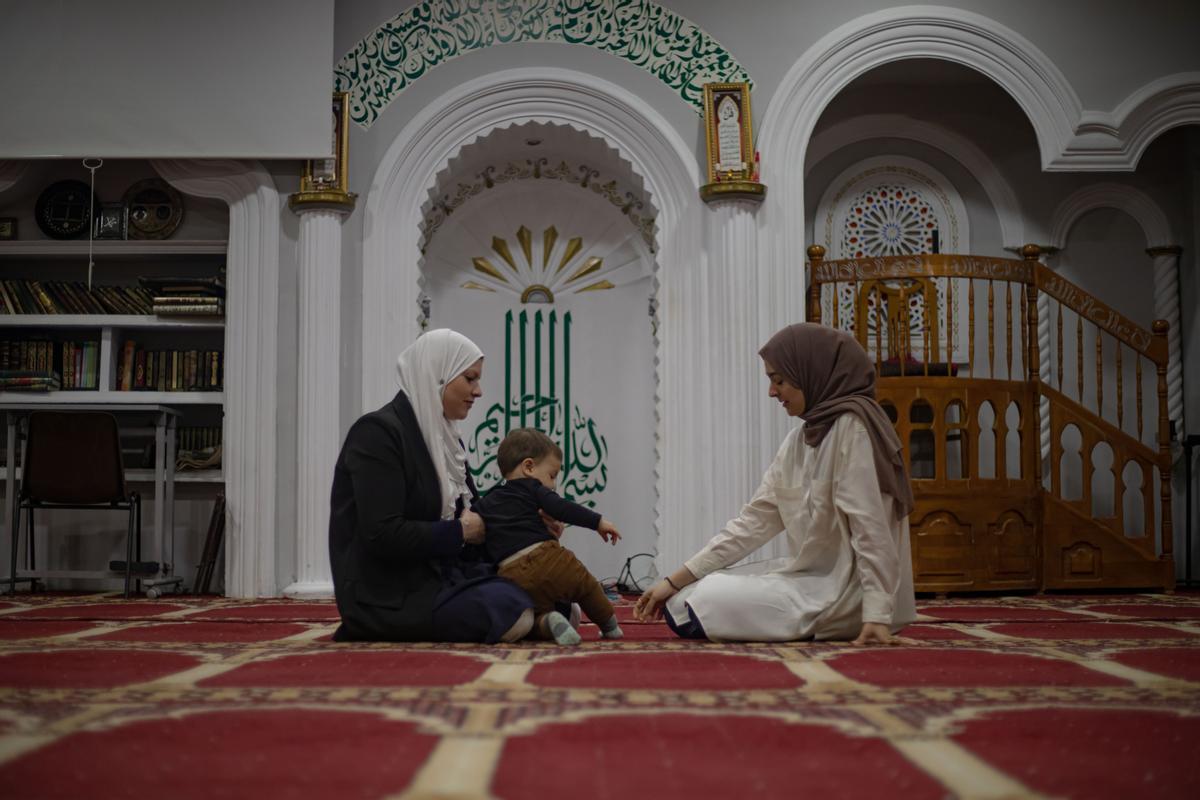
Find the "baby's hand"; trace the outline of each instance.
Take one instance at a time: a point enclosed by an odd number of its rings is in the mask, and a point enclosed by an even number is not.
[[[609,542],[615,546],[616,542],[622,538],[617,528],[607,519],[602,518],[596,532],[607,542]]]

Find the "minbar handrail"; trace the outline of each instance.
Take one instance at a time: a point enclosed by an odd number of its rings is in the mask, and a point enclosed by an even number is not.
[[[816,245],[807,248],[810,263],[808,308],[810,320],[819,317],[819,287],[827,283],[939,277],[993,280],[1031,285],[1048,295],[1158,365],[1166,366],[1168,359],[1167,337],[1157,335],[1160,320],[1155,321],[1153,331],[1142,327],[1077,285],[1039,263],[1040,249],[1035,244],[1022,247],[1023,259],[998,258],[965,254],[921,254],[833,260],[824,260],[824,247]]]

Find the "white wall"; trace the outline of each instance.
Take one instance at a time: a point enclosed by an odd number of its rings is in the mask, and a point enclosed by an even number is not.
[[[0,158],[81,156],[153,158],[218,157],[282,158],[315,157],[329,153],[332,0],[209,0],[203,3],[170,0],[148,3],[137,0],[22,0],[4,3],[0,31],[0,73],[9,78],[4,112],[0,117]]]

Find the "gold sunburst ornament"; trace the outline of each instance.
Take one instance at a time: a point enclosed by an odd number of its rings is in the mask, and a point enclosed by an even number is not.
[[[521,303],[553,303],[556,295],[565,292],[579,293],[600,291],[617,288],[605,275],[615,270],[607,268],[602,257],[586,255],[583,237],[562,238],[553,225],[543,230],[539,249],[534,247],[534,236],[523,224],[515,233],[515,247],[505,238],[493,235],[490,254],[471,258],[474,278],[461,284],[462,288],[509,294],[518,297]]]

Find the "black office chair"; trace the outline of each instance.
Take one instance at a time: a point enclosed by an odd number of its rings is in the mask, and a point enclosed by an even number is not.
[[[22,509],[27,509],[27,553],[30,571],[36,571],[34,560],[34,509],[126,510],[129,514],[124,567],[124,595],[129,598],[135,547],[140,551],[141,527],[140,494],[126,490],[117,420],[112,414],[101,412],[76,412],[42,411],[30,414],[21,481],[13,513],[10,575],[14,578],[9,593],[15,593],[19,534]],[[77,577],[97,577],[94,573],[81,572]],[[63,571],[55,576],[71,577],[70,572]]]

